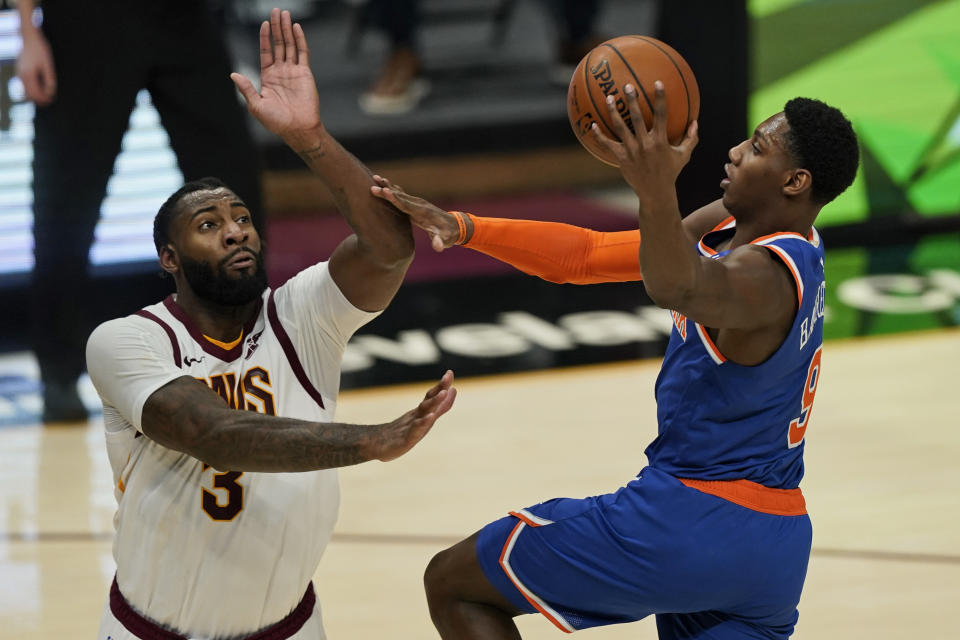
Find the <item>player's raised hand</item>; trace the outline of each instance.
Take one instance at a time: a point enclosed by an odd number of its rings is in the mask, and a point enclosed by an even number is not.
[[[270,21],[264,21],[261,26],[259,36],[261,76],[261,89],[258,93],[249,79],[238,73],[231,74],[231,78],[247,102],[248,110],[270,131],[286,139],[322,126],[319,114],[319,99],[315,80],[309,66],[309,49],[302,27],[298,24],[293,24],[289,11],[271,10]]]
[[[423,401],[415,408],[389,423],[381,425],[371,432],[371,446],[375,453],[370,458],[387,461],[400,457],[418,443],[430,430],[438,418],[450,409],[456,396],[456,389],[452,387],[454,377],[452,371],[447,370],[438,383],[426,393]]]
[[[409,216],[412,223],[427,232],[430,238],[432,248],[438,252],[455,245],[460,233],[457,221],[452,214],[423,199],[406,193],[401,187],[378,175],[374,175],[375,186],[371,186],[371,194],[387,201],[399,210]]]
[[[663,82],[657,81],[655,85],[654,114],[652,126],[649,130],[645,127],[636,87],[628,84],[624,89],[631,118],[635,131],[631,131],[617,110],[612,95],[607,98],[607,106],[614,133],[619,137],[620,142],[611,139],[602,133],[596,123],[592,126],[593,134],[599,143],[615,155],[625,180],[639,195],[667,187],[672,189],[681,170],[688,163],[693,150],[698,141],[698,123],[694,120],[689,126],[685,136],[678,145],[671,145],[667,136],[667,105]]]

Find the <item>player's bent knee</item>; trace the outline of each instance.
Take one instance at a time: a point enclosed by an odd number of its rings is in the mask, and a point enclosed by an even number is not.
[[[431,616],[436,621],[438,617],[468,603],[472,606],[486,606],[511,618],[524,612],[518,609],[489,582],[480,565],[476,553],[477,533],[453,546],[438,553],[429,562],[424,574],[424,584]]]
[[[433,556],[426,568],[424,574],[424,586],[428,600],[431,604],[451,597],[452,593],[449,570],[451,563],[449,557],[451,549],[446,549]]]
[[[429,602],[439,603],[456,600],[475,599],[478,594],[478,580],[486,582],[477,562],[475,550],[476,540],[474,535],[438,553],[430,560],[424,574],[424,584]]]

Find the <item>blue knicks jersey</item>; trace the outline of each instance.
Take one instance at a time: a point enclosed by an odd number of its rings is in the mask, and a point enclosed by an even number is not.
[[[773,251],[793,275],[799,302],[798,311],[784,343],[764,362],[754,366],[742,366],[724,359],[704,327],[673,311],[674,326],[656,386],[658,410],[658,436],[645,451],[651,466],[677,477],[710,480],[746,479],[774,489],[796,489],[803,475],[803,438],[810,416],[820,371],[824,293],[824,252],[818,233],[812,229],[809,238],[790,232],[776,233],[751,242]],[[712,249],[734,234],[735,222],[731,216],[702,238],[697,248],[702,255],[718,259],[727,253]]]

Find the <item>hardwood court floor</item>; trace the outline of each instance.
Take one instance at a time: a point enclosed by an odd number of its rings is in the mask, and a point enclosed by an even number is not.
[[[652,390],[659,364],[658,360],[461,380],[457,404],[421,445],[399,461],[363,465],[342,471],[343,501],[337,532],[316,576],[330,639],[434,638],[420,584],[423,568],[434,553],[509,510],[558,495],[579,496],[607,492],[627,482],[644,464],[643,449],[656,432]],[[946,639],[956,637],[950,617],[960,598],[960,400],[960,330],[828,343],[812,424],[807,433],[805,493],[814,523],[814,545],[796,638]],[[95,637],[100,611],[113,569],[110,547],[114,501],[99,419],[75,428],[10,427],[0,432],[0,638],[39,640]],[[427,384],[349,391],[341,396],[340,420],[359,423],[384,421],[414,406]],[[655,639],[653,620],[579,633],[586,638]],[[538,615],[520,620],[525,639],[557,638],[559,632]]]

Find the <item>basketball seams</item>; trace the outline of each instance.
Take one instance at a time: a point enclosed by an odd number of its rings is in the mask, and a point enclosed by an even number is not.
[[[583,69],[584,79],[583,83],[585,91],[596,115],[595,122],[599,122],[603,124],[607,134],[615,135],[611,128],[602,116],[599,108],[596,103],[591,86],[589,72],[590,66],[590,59],[595,52],[591,51],[583,63]],[[585,135],[590,135],[589,130]]]
[[[646,37],[640,36],[635,37],[656,48],[667,57],[676,70],[684,87],[687,107],[687,116],[684,121],[689,125],[690,121],[691,108],[690,101],[690,91],[683,71],[667,50],[666,50],[657,43]]]
[[[605,100],[617,95],[617,109],[629,124],[630,131],[636,132],[635,125],[623,109],[626,98],[622,87],[631,81],[637,88],[639,111],[645,123],[655,115],[654,100],[645,85],[648,79],[662,79],[670,92],[671,97],[682,89],[686,94],[683,104],[677,97],[668,107],[668,135],[684,135],[699,108],[699,93],[695,77],[683,57],[667,44],[653,38],[635,35],[617,37],[598,45],[581,60],[570,82],[567,103],[568,118],[578,139],[589,152],[604,163],[617,166],[615,155],[603,147],[583,124],[593,122],[603,126],[597,129],[610,137],[618,139],[609,116],[610,107]],[[675,78],[671,73],[679,74],[679,84]],[[680,115],[685,108],[686,115]]]
[[[625,68],[629,70],[630,74],[633,78],[638,89],[642,95],[652,115],[654,114],[654,107],[631,65],[619,50],[613,45],[605,42],[602,46],[608,47],[619,57]]]

